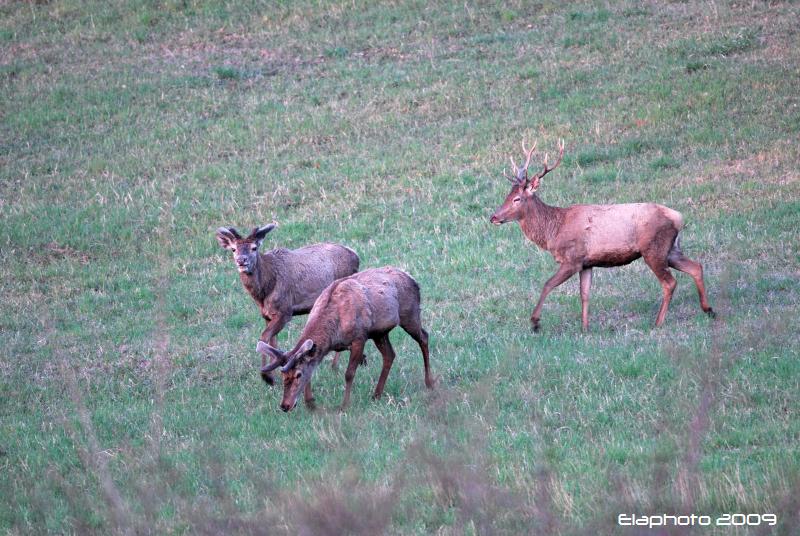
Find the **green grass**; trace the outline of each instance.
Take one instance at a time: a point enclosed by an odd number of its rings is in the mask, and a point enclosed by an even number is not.
[[[0,4],[0,531],[12,534],[49,533],[526,534],[618,534],[617,513],[776,513],[781,525],[766,533],[791,534],[796,526],[800,475],[800,346],[797,333],[800,205],[797,4],[787,3],[592,3],[518,2],[474,5],[445,2],[375,3],[151,1],[62,1]],[[263,323],[212,233],[219,225],[253,226],[278,220],[268,246],[298,247],[320,241],[338,241],[358,251],[364,268],[393,264],[408,271],[420,282],[437,390],[424,389],[419,351],[400,330],[391,336],[398,355],[381,401],[370,400],[381,362],[370,344],[367,366],[358,370],[349,411],[338,413],[344,375],[323,365],[313,379],[318,411],[279,411],[280,390],[262,385],[254,346]],[[692,281],[682,275],[664,327],[651,328],[660,299],[660,286],[643,263],[594,272],[590,332],[581,334],[577,282],[569,281],[546,300],[540,334],[529,333],[528,318],[543,283],[556,266],[512,225],[494,229],[487,220],[508,191],[500,174],[522,139],[552,153],[560,137],[567,145],[563,165],[543,180],[539,195],[550,204],[656,201],[682,211],[687,224],[681,243],[687,255],[702,262],[717,322],[701,315]],[[293,344],[305,320],[301,316],[278,337],[282,347]],[[729,534],[720,527],[691,533]]]

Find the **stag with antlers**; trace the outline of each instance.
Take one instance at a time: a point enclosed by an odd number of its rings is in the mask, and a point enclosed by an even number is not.
[[[528,150],[522,145],[526,163],[520,168],[511,157],[513,176],[503,175],[512,182],[512,187],[504,202],[491,217],[490,222],[497,225],[517,220],[526,237],[551,254],[559,264],[559,269],[545,284],[530,319],[534,331],[539,331],[542,306],[548,294],[575,274],[580,272],[580,292],[582,308],[582,328],[588,330],[588,307],[593,268],[623,266],[641,257],[661,282],[663,299],[654,324],[659,327],[664,321],[671,298],[677,284],[668,267],[690,274],[696,285],[702,310],[711,317],[715,316],[706,296],[702,265],[683,255],[679,245],[679,233],[684,226],[681,213],[667,207],[653,203],[641,203],[598,205],[575,205],[565,208],[550,206],[541,201],[536,193],[544,176],[558,167],[563,158],[564,142],[559,140],[557,161],[551,167],[545,154],[543,170],[528,178],[528,170],[536,144]]]

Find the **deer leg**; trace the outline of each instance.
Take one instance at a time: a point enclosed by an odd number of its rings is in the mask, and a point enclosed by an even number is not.
[[[405,324],[401,323],[401,327],[419,344],[422,353],[424,368],[424,378],[425,384],[428,389],[433,389],[435,385],[435,381],[432,376],[430,371],[429,356],[429,348],[428,344],[429,338],[428,333],[422,328],[419,316],[419,312],[417,312],[416,317],[410,324]]]
[[[545,299],[552,290],[563,283],[578,271],[578,268],[566,264],[562,264],[556,273],[545,283],[539,299],[530,319],[534,331],[539,331],[540,327],[539,322],[541,310]]]
[[[383,367],[373,395],[373,399],[378,399],[381,397],[385,383],[396,355],[391,344],[387,333],[377,338],[373,339],[376,346],[380,352],[383,358]]]
[[[267,321],[267,327],[263,330],[259,340],[271,345],[272,347],[272,341],[275,337],[271,333],[269,327],[269,321]],[[266,354],[262,354],[262,369],[267,365],[267,358]],[[262,376],[263,379],[263,373]]]
[[[592,279],[592,268],[587,268],[580,271],[580,290],[582,313],[582,327],[584,331],[588,331],[589,326],[588,319],[588,311],[590,290]]]
[[[289,315],[283,315],[279,314],[269,319],[265,318],[266,324],[267,324],[260,337],[260,340],[276,348],[276,339],[277,335],[292,317]],[[262,372],[261,373],[262,380],[269,385],[274,385],[274,380],[269,372]],[[266,360],[266,355],[262,353],[262,369],[267,365]]]
[[[658,327],[663,324],[672,295],[677,285],[677,282],[668,269],[666,259],[659,260],[651,257],[645,257],[645,263],[649,266],[661,283],[663,292],[663,299],[656,319],[655,326]]]
[[[304,400],[306,407],[310,410],[316,409],[315,400],[312,391],[311,382],[309,381],[306,385],[304,389]]]
[[[358,366],[363,358],[364,341],[356,340],[350,345],[350,353],[348,366],[345,375],[345,392],[343,401],[340,410],[343,411],[348,407],[352,383]]]
[[[703,269],[701,264],[691,260],[685,256],[677,249],[673,248],[667,260],[669,266],[675,269],[688,274],[693,278],[696,286],[702,310],[712,318],[715,318],[716,314],[710,305],[707,298],[703,278]]]
[[[334,371],[338,371],[339,352],[335,352],[333,358],[331,365],[331,367]]]

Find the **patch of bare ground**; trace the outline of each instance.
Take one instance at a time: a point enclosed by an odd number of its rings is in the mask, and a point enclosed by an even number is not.
[[[716,162],[706,167],[686,181],[690,184],[701,185],[713,185],[713,189],[698,196],[686,198],[683,202],[688,206],[700,209],[725,212],[761,209],[771,203],[785,202],[788,194],[800,195],[800,173],[794,168],[793,163],[797,158],[797,147],[787,140],[740,158]],[[750,183],[746,190],[742,190],[745,183]]]
[[[54,80],[74,73],[74,69],[80,69],[82,76],[93,75],[103,70],[109,65],[118,65],[122,63],[137,64],[138,58],[131,54],[129,48],[122,49],[119,45],[113,45],[102,43],[104,54],[90,54],[89,50],[96,41],[90,38],[82,38],[75,42],[25,42],[0,44],[0,68],[14,65],[27,66],[39,65],[43,68],[27,71],[26,76],[35,80],[43,80],[42,88],[51,87]]]
[[[777,17],[768,11],[754,21],[749,21],[749,23],[761,28],[762,51],[759,55],[759,60],[783,65],[796,64],[800,59],[800,29],[798,29],[796,17]]]
[[[320,53],[311,53],[289,44],[281,48],[275,48],[256,35],[231,32],[224,28],[208,33],[185,31],[166,41],[152,44],[144,55],[152,62],[179,65],[193,73],[206,73],[210,67],[226,65],[251,71],[251,78],[281,74],[289,74],[325,64],[336,58]],[[351,59],[370,64],[376,64],[390,62],[394,63],[414,60],[417,56],[417,50],[409,51],[399,46],[370,46],[351,51],[341,50]]]
[[[145,55],[146,59],[159,63],[178,64],[193,71],[204,70],[213,65],[240,65],[258,63],[275,68],[279,65],[300,63],[297,57],[293,61],[282,52],[268,47],[251,35],[228,32],[222,29],[208,33],[195,32],[191,30],[182,32],[171,39],[148,46]]]
[[[675,42],[690,39],[702,40],[713,35],[737,33],[745,29],[757,29],[757,43],[753,50],[739,53],[750,59],[744,61],[787,65],[797,62],[800,57],[800,48],[797,43],[800,38],[796,22],[796,16],[791,16],[791,12],[796,10],[790,4],[778,2],[770,3],[743,3],[721,6],[714,2],[653,2],[648,4],[650,12],[658,18],[659,24],[649,24],[645,28],[637,27],[637,41],[643,37],[650,46],[663,47]]]
[[[717,30],[721,28],[740,28],[757,26],[762,23],[765,27],[790,29],[796,26],[793,22],[791,17],[778,16],[794,10],[790,2],[748,2],[732,3],[724,6],[716,2],[669,2],[651,1],[646,4],[650,12],[659,17],[661,22],[674,28],[685,27],[690,33],[684,33],[682,37],[691,37],[707,35],[709,30]]]
[[[47,263],[59,261],[65,259],[75,261],[83,265],[88,265],[92,259],[88,253],[75,249],[68,245],[61,245],[54,241],[53,241],[44,245],[43,260]]]
[[[29,61],[36,58],[39,54],[39,49],[30,43],[14,43],[12,44],[0,45],[0,67],[5,67],[21,61]]]
[[[260,65],[259,73],[267,76],[301,70],[328,62],[332,59],[323,54],[311,54],[295,49],[290,45],[285,48],[276,48],[268,46],[266,42],[253,35],[228,32],[224,28],[210,33],[202,33],[191,31],[185,31],[168,41],[152,45],[146,54],[148,58],[157,62],[177,63],[193,71],[206,71],[210,66],[229,65],[245,68],[249,66]],[[349,57],[369,63],[392,62],[407,60],[415,56],[394,46],[370,47],[346,53]]]
[[[722,190],[704,193],[698,196],[686,198],[684,202],[690,207],[701,209],[705,212],[720,213],[755,211],[762,210],[766,207],[773,206],[777,203],[784,203],[788,193],[792,193],[797,197],[800,193],[800,174],[790,173],[783,176],[778,183],[788,187],[783,189],[759,188],[755,191],[750,189],[745,195],[740,187],[741,177],[730,177]]]
[[[794,169],[793,164],[798,158],[798,148],[795,144],[788,141],[784,141],[744,157],[720,162],[712,168],[694,178],[694,183],[719,182],[727,183],[733,179],[740,182],[746,179],[756,179],[761,183],[785,186],[796,183],[800,180],[800,174]]]

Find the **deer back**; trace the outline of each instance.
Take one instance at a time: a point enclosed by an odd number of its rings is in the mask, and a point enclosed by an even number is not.
[[[320,345],[325,341],[327,346],[334,350],[347,348],[354,340],[368,338],[371,334],[387,332],[401,323],[401,319],[414,314],[420,308],[420,298],[419,287],[410,276],[401,270],[391,267],[365,270],[334,282],[320,295],[311,312],[307,323],[300,337],[300,341],[310,338]]]
[[[581,258],[583,266],[615,266],[628,263],[639,257],[644,250],[666,231],[666,235],[673,236],[683,227],[681,214],[664,206],[653,203],[630,203],[626,204],[594,205],[573,205],[566,209],[560,228],[551,247],[554,257],[560,262]]]
[[[263,263],[275,282],[273,293],[292,304],[295,313],[310,311],[315,301],[325,288],[334,281],[352,274],[358,270],[359,258],[351,249],[335,244],[321,243],[293,250],[276,249],[263,256]]]

